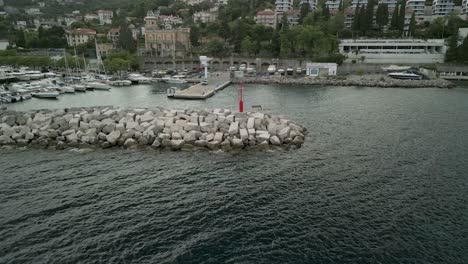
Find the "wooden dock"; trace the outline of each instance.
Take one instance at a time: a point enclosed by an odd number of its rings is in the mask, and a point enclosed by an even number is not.
[[[230,78],[228,73],[219,73],[208,78],[208,82],[205,86],[202,83],[198,83],[186,89],[182,90],[176,90],[173,88],[169,88],[168,91],[167,96],[172,98],[179,99],[188,99],[201,100],[206,99],[214,95],[218,91],[223,89],[231,84]]]

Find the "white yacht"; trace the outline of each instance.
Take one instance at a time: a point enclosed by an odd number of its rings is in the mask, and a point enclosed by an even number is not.
[[[132,85],[132,82],[129,80],[114,80],[116,81],[111,81],[111,85],[116,86],[128,86]]]
[[[33,98],[34,97],[43,98],[48,98],[55,99],[59,96],[59,92],[55,91],[42,90],[42,91],[32,93]]]
[[[99,82],[90,82],[86,84],[87,89],[88,87],[96,90],[110,90],[111,88],[111,86],[107,85],[107,84]]]
[[[416,80],[420,80],[424,77],[423,76],[413,71],[404,71],[402,72],[398,72],[388,73],[388,76],[397,79],[401,79]]]
[[[86,86],[77,84],[72,86],[76,92],[86,92]]]
[[[162,78],[162,80],[168,83],[176,84],[180,84],[187,83],[187,81],[181,78],[183,77],[179,75],[175,75],[171,77],[166,77]]]
[[[128,79],[133,83],[138,84],[146,84],[151,82],[152,80],[153,79],[149,78],[137,73],[133,73],[128,75]]]

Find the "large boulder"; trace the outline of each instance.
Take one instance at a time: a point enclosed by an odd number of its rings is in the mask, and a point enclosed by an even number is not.
[[[283,140],[288,137],[289,137],[289,134],[291,129],[288,125],[288,127],[285,127],[278,132],[278,137]]]
[[[270,139],[270,143],[273,145],[277,145],[275,146],[281,145],[281,143],[280,139],[276,136],[272,136]]]
[[[231,136],[236,135],[239,133],[239,123],[237,122],[232,122],[230,125],[228,132]]]
[[[118,142],[117,141],[121,135],[121,132],[118,130],[116,130],[111,132],[106,136],[106,140],[112,144],[113,145],[114,145]]]
[[[126,128],[127,130],[132,129],[134,129],[139,125],[138,122],[136,122],[130,121],[132,122],[127,122],[126,124]]]
[[[5,145],[14,144],[15,142],[14,140],[9,137],[11,136],[1,135],[0,138],[0,145]]]
[[[244,147],[244,144],[242,139],[235,138],[233,139],[232,140],[232,144],[233,148],[238,149],[240,149]]]
[[[270,134],[267,132],[265,133],[261,133],[257,134],[256,139],[259,142],[267,141],[268,142],[270,138]]]
[[[185,131],[189,132],[192,131],[200,131],[200,125],[199,127],[198,123],[188,122],[187,124],[186,122],[185,128],[184,126]]]
[[[223,140],[223,133],[219,132],[216,132],[214,136],[213,141],[222,142]]]
[[[69,122],[69,126],[72,128],[77,129],[79,128],[80,119],[78,118],[72,118]]]
[[[2,118],[2,122],[9,125],[10,126],[14,126],[16,122],[16,117],[13,115],[10,115],[6,116]]]
[[[185,143],[184,140],[178,139],[180,140],[171,140],[171,146],[170,144],[171,149],[176,150],[180,150],[184,144]]]
[[[124,146],[128,148],[132,147],[137,145],[137,141],[131,138],[127,139],[124,143]]]
[[[243,128],[241,130],[240,128],[240,132],[239,130],[241,140],[248,140],[248,136],[249,136],[247,129]]]

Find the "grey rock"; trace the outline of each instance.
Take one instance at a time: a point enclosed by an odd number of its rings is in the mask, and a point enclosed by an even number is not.
[[[281,143],[280,139],[276,136],[272,136],[270,139],[270,143],[273,145],[277,145],[275,146],[281,145]]]
[[[112,144],[113,145],[114,145],[118,142],[117,141],[121,135],[121,132],[118,130],[116,130],[111,132],[110,131],[109,135],[106,136],[106,140]]]
[[[124,146],[128,148],[132,147],[133,146],[137,145],[137,141],[131,138],[128,139],[124,142]]]
[[[180,139],[178,140],[171,140],[171,149],[176,150],[180,150],[184,144],[185,143],[184,140],[180,140]]]

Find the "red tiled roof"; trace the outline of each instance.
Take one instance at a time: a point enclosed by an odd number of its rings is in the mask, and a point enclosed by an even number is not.
[[[274,15],[275,13],[275,11],[269,10],[263,10],[259,11],[255,14],[260,15]]]
[[[76,28],[78,29],[74,29],[70,31],[72,34],[79,35],[96,35],[96,31],[91,29],[81,28]]]

